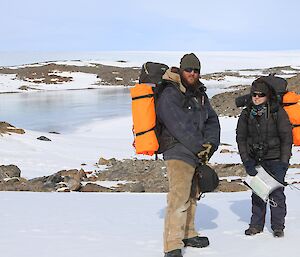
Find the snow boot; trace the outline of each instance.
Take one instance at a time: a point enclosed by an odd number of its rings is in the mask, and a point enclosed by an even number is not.
[[[284,231],[281,229],[275,229],[273,232],[273,236],[276,237],[284,237]]]
[[[164,257],[183,257],[181,251],[181,249],[176,249],[165,253]]]
[[[193,247],[200,248],[207,247],[209,245],[209,241],[207,237],[203,237],[197,236],[191,238],[185,239],[182,240],[184,244],[185,247],[190,246],[188,247]]]
[[[255,235],[262,232],[264,230],[260,227],[254,226],[250,226],[249,228],[245,230],[245,235],[249,235],[250,236]]]

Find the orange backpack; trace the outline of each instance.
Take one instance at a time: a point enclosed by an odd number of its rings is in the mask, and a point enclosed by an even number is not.
[[[300,94],[296,94],[295,92],[287,92],[283,97],[283,101],[282,101],[284,108],[288,115],[293,128],[292,133],[293,131],[293,142],[295,146],[300,146]]]
[[[142,154],[151,156],[158,151],[159,145],[155,132],[156,120],[156,116],[154,99],[154,95],[153,91],[152,86],[145,84],[139,84],[135,85],[135,87],[130,89],[132,100],[132,106],[133,128],[134,138],[135,136],[134,145],[137,154]]]
[[[133,127],[134,141],[133,145],[135,148],[137,154],[151,155],[159,153],[159,132],[161,124],[158,121],[156,117],[155,104],[155,100],[157,100],[158,96],[162,91],[164,87],[162,84],[162,77],[165,72],[168,68],[168,66],[164,64],[158,63],[148,62],[142,65],[141,73],[139,79],[139,84],[136,84],[135,87],[131,88],[130,91],[132,99],[132,109]]]

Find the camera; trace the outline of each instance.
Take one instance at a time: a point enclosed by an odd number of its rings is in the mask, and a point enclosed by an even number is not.
[[[251,154],[254,159],[259,160],[263,159],[263,157],[267,154],[268,150],[268,144],[266,143],[255,143],[257,144],[253,144],[251,148]]]

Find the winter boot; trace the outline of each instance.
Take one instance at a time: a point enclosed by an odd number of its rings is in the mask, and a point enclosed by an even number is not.
[[[275,229],[273,232],[273,236],[276,237],[284,237],[284,231],[281,229]]]
[[[185,247],[189,246],[192,247],[200,248],[207,247],[209,245],[209,241],[207,237],[204,237],[196,236],[191,238],[185,239],[182,240],[184,244]]]
[[[264,230],[260,227],[254,226],[250,226],[249,228],[245,230],[245,235],[247,235],[251,236],[262,232]]]
[[[164,257],[183,257],[181,251],[181,249],[176,249],[165,253]]]

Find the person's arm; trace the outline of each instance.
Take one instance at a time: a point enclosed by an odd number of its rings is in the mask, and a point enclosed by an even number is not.
[[[247,146],[248,128],[248,116],[246,112],[246,110],[243,110],[238,120],[236,132],[236,140],[238,145],[239,153],[243,162],[249,161],[250,157],[247,150]]]
[[[247,150],[248,126],[248,115],[246,110],[244,109],[239,117],[236,132],[236,140],[238,145],[239,153],[246,171],[250,176],[255,176],[257,173],[255,166],[256,166],[256,161],[250,157]]]
[[[218,117],[216,113],[211,106],[207,98],[208,117],[205,123],[204,132],[203,131],[204,137],[204,142],[212,144],[213,148],[213,151],[216,151],[220,143],[220,125]]]

